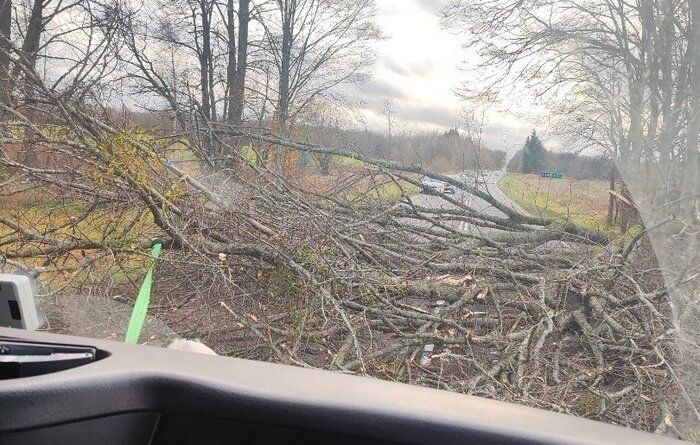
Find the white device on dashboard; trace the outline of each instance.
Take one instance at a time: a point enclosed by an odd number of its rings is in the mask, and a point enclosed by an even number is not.
[[[0,274],[0,326],[16,328],[28,330],[35,330],[43,325],[45,318],[43,311],[35,302],[36,284],[34,278],[28,275],[18,273],[16,274]]]

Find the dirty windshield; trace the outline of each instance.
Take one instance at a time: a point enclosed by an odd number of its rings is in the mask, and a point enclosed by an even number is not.
[[[31,274],[36,280],[37,302],[46,316],[39,330],[336,371],[522,404],[698,442],[700,435],[700,312],[698,291],[700,219],[700,0],[124,0],[0,0],[0,274]]]

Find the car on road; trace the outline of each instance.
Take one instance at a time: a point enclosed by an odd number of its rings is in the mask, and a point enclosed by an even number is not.
[[[444,193],[447,194],[454,194],[456,193],[456,189],[454,185],[448,183],[444,183],[443,181],[444,189]]]
[[[476,186],[477,180],[476,176],[471,173],[466,172],[456,175],[456,179],[461,182],[468,186],[472,187]]]
[[[456,194],[456,189],[454,185],[432,178],[425,176],[421,182],[421,186],[422,192],[429,190],[441,193],[448,194]]]
[[[425,176],[421,181],[421,192],[432,191],[442,193],[446,193],[445,184],[444,182]],[[454,189],[453,187],[452,193],[454,193]]]

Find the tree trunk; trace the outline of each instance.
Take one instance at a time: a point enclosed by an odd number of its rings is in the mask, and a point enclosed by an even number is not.
[[[682,197],[696,197],[683,206],[685,216],[690,220],[700,224],[700,200],[697,196],[700,188],[700,180],[697,175],[700,168],[700,158],[698,152],[700,140],[700,0],[690,0],[691,12],[690,46],[689,53],[692,57],[690,74],[691,78],[691,100],[690,121],[688,125],[686,150],[682,189]]]
[[[250,18],[250,13],[249,8],[250,0],[239,0],[239,6],[238,19],[239,23],[238,34],[238,57],[235,78],[233,99],[231,103],[232,109],[232,123],[235,125],[241,125],[243,118],[243,111],[245,99],[245,91],[247,64],[248,34],[248,26]]]
[[[612,227],[614,222],[615,206],[616,198],[612,192],[616,191],[615,190],[616,172],[616,167],[614,161],[611,163],[611,167],[609,183],[609,199],[607,217],[607,226]]]
[[[666,186],[658,188],[655,202],[665,203],[671,200],[676,200],[679,192],[677,176],[681,173],[676,169],[677,164],[673,155],[676,138],[678,134],[680,112],[680,107],[674,103],[674,82],[677,88],[685,89],[686,85],[677,84],[682,80],[673,76],[672,60],[673,50],[673,44],[677,39],[673,22],[675,11],[673,0],[664,0],[661,4],[663,17],[658,35],[659,43],[658,47],[661,71],[661,79],[658,91],[661,100],[662,122],[657,147],[659,154],[659,170],[661,175],[669,179]],[[672,211],[677,214],[678,203]]]
[[[216,101],[214,88],[215,84],[214,75],[214,64],[212,47],[211,43],[212,29],[211,31],[212,9],[210,5],[207,9],[206,24],[207,31],[204,38],[206,55],[208,59],[207,63],[208,73],[207,71],[208,81],[209,101],[211,109],[211,121],[217,121]]]
[[[291,53],[293,34],[293,25],[295,12],[296,0],[285,0],[283,3],[283,25],[282,46],[281,57],[279,87],[278,116],[278,125],[280,135],[284,137],[286,132],[286,125],[289,111],[290,75]],[[279,174],[283,173],[284,157],[284,149],[278,145],[276,152],[276,170]]]
[[[44,10],[46,3],[44,0],[34,0],[32,7],[30,19],[22,46],[21,56],[25,59],[26,65],[35,70],[41,38],[44,28]],[[34,122],[35,113],[34,109],[35,105],[34,80],[30,78],[26,78],[24,83],[25,117]],[[31,130],[27,129],[25,132],[22,157],[25,164],[33,166],[37,165],[38,158],[35,147],[32,142],[33,136]],[[18,78],[20,73],[20,67],[16,66],[13,73],[13,78]]]
[[[234,0],[227,0],[227,8],[226,13],[227,21],[226,25],[227,35],[227,61],[226,84],[226,99],[224,103],[224,116],[227,123],[231,124],[233,120],[233,111],[235,96],[234,92],[237,72],[236,47],[235,36],[235,21]]]
[[[200,66],[201,96],[202,104],[202,114],[205,121],[205,129],[209,128],[209,123],[216,120],[215,104],[213,86],[213,64],[211,42],[211,15],[212,9],[210,4],[210,0],[199,0],[202,32],[202,43],[199,56]],[[220,156],[218,148],[208,131],[202,142],[204,146],[203,149],[207,156],[209,166],[215,169],[220,165]]]
[[[9,52],[11,47],[10,43],[11,35],[11,22],[12,0],[0,0],[0,105],[9,105],[10,101],[10,92],[9,69],[10,63]],[[0,119],[4,113],[0,110]]]
[[[24,41],[22,47],[22,55],[26,60],[29,66],[35,68],[41,36],[44,28],[43,20],[43,16],[45,4],[45,0],[34,0],[29,23],[27,27]]]
[[[212,120],[212,108],[210,92],[209,75],[209,67],[211,48],[210,31],[211,33],[208,9],[208,0],[200,0],[200,10],[202,26],[202,47],[199,55],[200,63],[201,100],[202,104],[202,113],[206,119]]]

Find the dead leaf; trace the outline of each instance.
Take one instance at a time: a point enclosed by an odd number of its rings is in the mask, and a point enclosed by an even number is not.
[[[438,279],[441,283],[446,284],[452,286],[468,288],[472,288],[476,285],[476,280],[470,275],[466,275],[465,277],[459,278],[448,276],[439,277]]]

